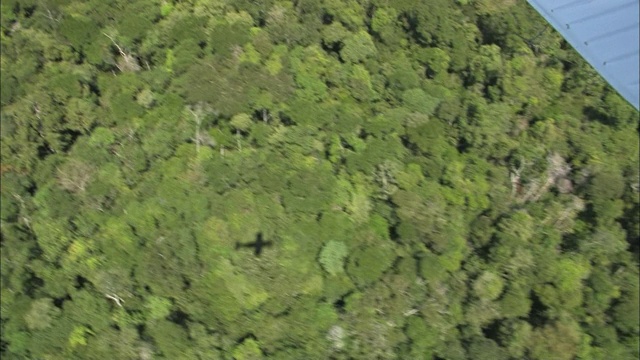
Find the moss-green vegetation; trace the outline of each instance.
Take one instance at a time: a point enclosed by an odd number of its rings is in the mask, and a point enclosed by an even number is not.
[[[0,147],[1,353],[3,359],[450,359],[637,359],[639,346],[638,301],[639,203],[638,112],[620,98],[524,1],[401,0],[135,1],[6,0],[0,5],[1,85]]]

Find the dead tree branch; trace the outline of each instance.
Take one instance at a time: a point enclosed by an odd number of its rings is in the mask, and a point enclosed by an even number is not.
[[[103,32],[103,35],[110,39],[113,44],[117,49],[120,55],[122,60],[122,64],[116,64],[116,66],[121,72],[128,71],[139,71],[141,68],[137,60],[133,55],[126,53],[123,49],[114,39],[114,38]]]
[[[124,302],[124,301],[121,297],[116,294],[105,294],[105,296],[113,301],[120,307],[122,307],[122,305]]]

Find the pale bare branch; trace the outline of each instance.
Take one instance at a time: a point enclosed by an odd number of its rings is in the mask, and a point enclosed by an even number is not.
[[[120,45],[115,41],[113,37],[103,32],[103,35],[110,39],[114,46],[117,48],[122,60],[123,64],[116,64],[116,66],[121,72],[126,71],[139,71],[141,68],[137,60],[133,55],[126,53]]]
[[[124,302],[124,301],[121,297],[116,294],[105,294],[105,296],[109,299],[113,300],[119,307],[122,307],[122,305]]]

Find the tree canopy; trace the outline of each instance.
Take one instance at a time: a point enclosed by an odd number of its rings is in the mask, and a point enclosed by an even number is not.
[[[1,87],[0,143],[1,355],[10,359],[533,359],[636,359],[640,357],[639,284],[640,225],[638,112],[624,100],[523,1],[338,1],[334,0],[204,1],[134,1],[6,0],[0,5]]]

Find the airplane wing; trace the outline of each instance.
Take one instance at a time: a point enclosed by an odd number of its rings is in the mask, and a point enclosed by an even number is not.
[[[638,110],[640,101],[640,51],[639,29],[640,9],[640,0],[527,0],[533,8],[537,10],[621,95]]]

